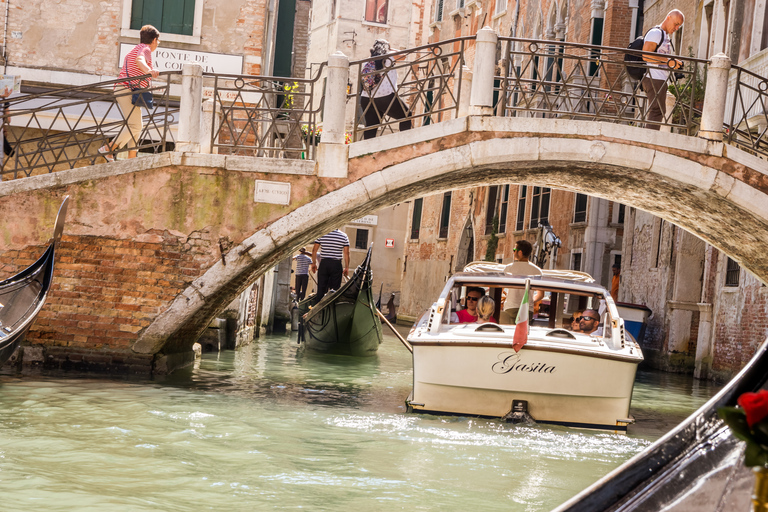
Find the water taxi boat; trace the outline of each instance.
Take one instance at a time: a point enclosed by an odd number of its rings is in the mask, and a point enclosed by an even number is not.
[[[20,344],[45,303],[52,282],[55,256],[56,249],[62,236],[68,202],[66,195],[59,209],[55,224],[53,237],[47,249],[37,261],[19,273],[5,280],[0,283],[0,367],[9,359]]]
[[[545,270],[543,276],[515,276],[504,273],[504,265],[483,262],[469,264],[465,270],[450,277],[438,299],[414,326],[407,339],[413,349],[413,390],[406,403],[412,411],[512,418],[527,415],[537,422],[626,432],[627,425],[633,422],[629,410],[637,365],[644,359],[640,347],[624,330],[624,324],[609,293],[587,274],[569,271]],[[454,311],[468,287],[481,287],[495,302],[494,318],[500,318],[500,306],[506,293],[520,293],[527,283],[532,297],[538,291],[545,292],[539,312],[529,323],[526,343],[518,352],[512,347],[516,326],[511,323],[458,323]],[[572,314],[586,309],[597,309],[601,314],[600,328],[591,334],[572,331],[569,321]]]

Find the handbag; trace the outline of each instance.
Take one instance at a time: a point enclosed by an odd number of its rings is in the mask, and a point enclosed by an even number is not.
[[[149,91],[145,91],[140,87],[135,87],[131,85],[131,80],[128,81],[130,90],[134,92],[131,99],[131,103],[136,106],[140,106],[143,104],[148,110],[152,110],[154,108],[153,99],[153,94]],[[127,59],[127,54],[124,63],[124,68],[126,71],[126,78],[130,79],[132,77],[128,74]]]

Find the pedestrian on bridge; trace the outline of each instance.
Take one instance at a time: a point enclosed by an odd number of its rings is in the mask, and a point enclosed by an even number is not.
[[[662,23],[648,31],[644,39],[643,52],[654,52],[661,56],[649,55],[643,55],[643,59],[648,63],[649,68],[642,80],[641,85],[647,96],[648,102],[647,120],[651,122],[646,124],[646,128],[654,130],[660,130],[660,123],[664,121],[666,113],[666,101],[670,69],[681,69],[684,63],[680,60],[668,57],[674,50],[670,36],[684,24],[684,14],[680,11],[676,9],[670,11]]]
[[[339,229],[335,230],[315,240],[311,257],[312,263],[310,268],[313,273],[317,273],[317,279],[318,289],[315,295],[319,301],[329,290],[338,290],[341,284],[342,276],[348,276],[349,258],[349,237]],[[318,255],[320,259],[319,267],[317,263]]]
[[[110,162],[114,161],[113,153],[130,142],[128,158],[135,158],[137,154],[137,149],[143,128],[141,101],[133,101],[133,97],[142,98],[140,94],[131,94],[136,89],[148,89],[151,84],[151,79],[159,77],[159,72],[152,67],[152,53],[158,48],[160,32],[153,25],[144,25],[140,31],[140,44],[136,46],[127,54],[118,78],[126,78],[147,75],[152,76],[138,80],[130,80],[116,84],[117,90],[115,96],[126,123],[116,138],[98,149],[98,152],[104,156],[106,160]],[[145,107],[151,110],[151,101],[145,103]]]
[[[360,94],[360,103],[366,128],[363,133],[363,138],[367,140],[375,137],[379,126],[383,123],[384,115],[396,119],[404,119],[399,124],[400,131],[409,130],[412,126],[410,110],[400,98],[397,93],[398,80],[397,71],[394,67],[394,58],[386,56],[390,53],[390,43],[383,39],[377,39],[370,51],[371,57],[376,58],[363,66],[362,87]]]

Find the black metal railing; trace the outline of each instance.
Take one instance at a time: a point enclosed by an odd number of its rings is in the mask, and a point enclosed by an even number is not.
[[[658,54],[625,49],[548,40],[533,40],[501,37],[500,41],[506,45],[504,65],[500,75],[495,77],[494,97],[496,114],[503,116],[561,118],[616,122],[640,126],[669,126],[689,135],[695,134],[700,119],[705,81],[701,72],[708,61],[678,56],[669,56],[684,63],[684,68],[670,72],[666,85],[670,91],[666,98],[674,98],[672,105],[665,105],[667,114],[659,120],[649,120],[649,95],[641,86],[641,81],[630,78],[627,66],[648,68],[644,61],[627,63],[624,58],[628,53],[640,56],[645,53],[658,58]]]
[[[732,70],[735,70],[735,76],[729,91],[729,101],[726,105],[730,115],[726,116],[724,141],[754,154],[768,157],[768,141],[766,137],[768,130],[768,79],[738,66],[732,66]]]
[[[128,130],[126,118],[132,114],[123,112],[117,103],[117,98],[133,95],[131,90],[123,86],[125,78],[82,86],[48,86],[40,91],[5,100],[4,119],[4,133],[7,143],[0,176],[3,180],[13,179],[106,162],[105,156],[99,154],[98,148],[112,141],[124,130]],[[132,136],[124,147],[116,149],[112,154],[119,155],[129,151],[158,152],[174,149],[174,127],[178,122],[178,103],[170,102],[169,91],[172,79],[181,73],[168,71],[153,80],[147,91],[153,94],[153,107],[148,109],[139,99],[139,106],[131,106],[141,112],[143,130]]]
[[[314,159],[320,136],[319,122],[323,104],[323,91],[318,89],[319,80],[324,76],[325,64],[321,64],[313,78],[308,79],[216,74],[205,74],[205,82],[211,84],[215,115],[212,120],[211,145],[216,153],[264,157],[299,158]]]
[[[351,74],[355,79],[348,97],[354,98],[356,107],[352,139],[372,138],[378,134],[394,131],[394,126],[398,125],[400,131],[417,126],[424,126],[457,117],[461,95],[470,93],[461,90],[462,68],[465,63],[465,52],[468,41],[473,41],[474,37],[462,37],[387,54],[382,60],[380,69],[375,68],[376,59],[371,58],[350,62]]]

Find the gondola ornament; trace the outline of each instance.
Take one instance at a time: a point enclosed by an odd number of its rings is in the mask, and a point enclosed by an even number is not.
[[[760,390],[754,393],[750,392],[741,394],[737,401],[738,407],[722,407],[718,408],[718,414],[726,423],[735,437],[746,442],[744,457],[744,465],[752,468],[755,475],[755,484],[751,500],[753,512],[768,512],[768,390]]]

